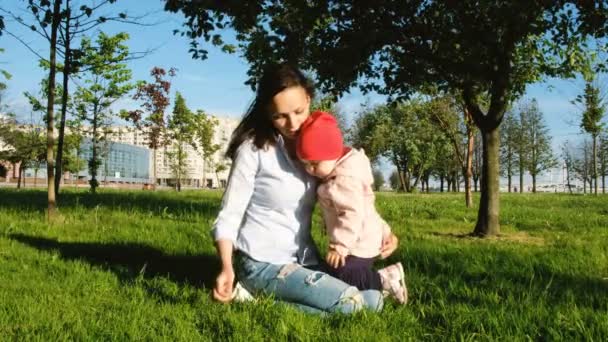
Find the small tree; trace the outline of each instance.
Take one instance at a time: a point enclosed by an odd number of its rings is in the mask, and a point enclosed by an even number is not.
[[[40,129],[33,124],[27,125],[18,125],[15,121],[0,125],[0,138],[5,146],[0,152],[0,159],[8,162],[14,165],[19,164],[19,172],[17,184],[17,188],[20,188],[25,175],[26,168],[32,166],[37,170],[45,159],[45,141],[43,133]]]
[[[199,109],[194,116],[194,134],[195,146],[203,158],[204,165],[203,166],[203,184],[206,180],[206,175],[208,167],[209,166],[213,167],[213,160],[217,153],[220,149],[221,145],[215,143],[215,136],[216,128],[219,124],[218,120],[212,116],[207,114],[202,110]]]
[[[539,174],[556,166],[557,162],[553,154],[551,146],[551,137],[548,129],[544,121],[543,115],[540,111],[536,100],[532,100],[528,117],[527,126],[523,128],[526,132],[526,136],[529,137],[529,157],[526,164],[526,169],[532,177],[532,192],[536,192],[536,179]]]
[[[183,177],[187,175],[187,159],[186,144],[195,146],[195,119],[193,113],[187,108],[185,100],[181,94],[177,91],[172,115],[168,121],[168,136],[171,140],[173,145],[172,151],[168,153],[170,161],[170,167],[176,179],[176,187],[177,191],[181,191],[181,181]]]
[[[167,71],[159,67],[152,67],[150,74],[154,80],[151,84],[144,81],[139,82],[136,92],[132,99],[143,101],[142,106],[143,110],[139,109],[135,110],[121,112],[121,116],[125,119],[133,122],[138,129],[142,129],[148,137],[148,144],[149,148],[153,149],[153,173],[154,183],[157,184],[157,164],[156,162],[158,149],[167,145],[166,132],[165,110],[170,104],[169,98],[171,83],[165,79],[166,76],[173,77],[176,73],[176,69],[171,68]],[[144,113],[148,113],[146,117],[143,117]]]
[[[570,144],[566,139],[561,147],[561,155],[564,162],[565,176],[566,185],[570,194],[572,194],[572,186],[571,181],[572,175],[574,171],[574,163],[575,161],[571,149]]]
[[[501,168],[501,175],[507,178],[508,184],[508,192],[512,192],[512,178],[515,171],[517,151],[518,151],[517,139],[519,128],[515,117],[515,113],[511,110],[506,112],[501,131],[501,150],[500,148],[501,156],[500,160]]]
[[[519,178],[519,192],[523,194],[524,188],[524,177],[527,165],[529,162],[530,156],[531,140],[528,129],[530,118],[529,120],[530,113],[537,109],[533,107],[532,102],[521,101],[519,104],[519,109],[518,113],[516,134],[514,136],[516,143],[515,142],[516,149],[515,153],[517,157],[517,163]]]
[[[373,185],[374,191],[379,191],[384,184],[385,182],[384,176],[380,169],[375,168],[372,170],[373,180]]]
[[[593,191],[597,196],[598,190],[598,172],[597,168],[598,164],[598,138],[603,129],[604,125],[601,121],[604,115],[605,110],[605,106],[600,95],[600,91],[598,86],[594,85],[592,77],[588,76],[587,79],[583,95],[578,97],[576,101],[584,104],[584,110],[582,116],[581,127],[586,133],[590,134],[592,139],[591,170],[591,177],[594,183],[594,187]]]
[[[590,192],[592,187],[592,182],[593,180],[591,176],[592,172],[592,143],[587,139],[583,139],[579,144],[576,155],[573,159],[573,166],[574,172],[577,178],[583,182],[583,192],[586,193],[587,191],[587,185],[589,185]]]
[[[399,174],[397,170],[394,170],[390,175],[389,179],[389,183],[394,192],[401,190],[401,184]]]
[[[602,193],[606,193],[606,184],[605,179],[608,174],[608,132],[604,132],[600,137],[599,142],[598,153],[599,175],[602,180]]]
[[[117,63],[128,56],[128,48],[124,43],[128,38],[127,33],[120,33],[114,36],[109,36],[101,32],[96,40],[97,46],[94,46],[90,39],[84,38],[81,45],[84,54],[82,58],[83,62],[90,66],[89,76],[85,81],[86,86],[79,86],[75,95],[76,106],[79,119],[89,124],[89,133],[92,143],[92,153],[88,163],[91,176],[90,184],[91,190],[94,194],[99,184],[97,178],[98,170],[101,165],[101,157],[100,144],[104,139],[103,128],[111,125],[113,114],[110,110],[111,105],[124,96],[135,87],[129,82],[131,78],[131,71],[125,64]],[[107,63],[111,60],[116,63]]]

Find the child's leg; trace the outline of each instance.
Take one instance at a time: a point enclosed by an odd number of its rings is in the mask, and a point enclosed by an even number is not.
[[[346,259],[345,266],[335,269],[329,268],[332,270],[332,274],[337,278],[351,285],[356,287],[360,290],[366,290],[370,289],[377,290],[381,290],[382,288],[381,278],[377,271],[373,269],[374,258],[365,258],[349,255]]]

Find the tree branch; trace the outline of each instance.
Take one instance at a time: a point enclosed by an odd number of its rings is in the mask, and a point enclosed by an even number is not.
[[[5,32],[16,39],[21,43],[29,50],[37,56],[37,57],[46,62],[48,62],[48,60],[43,57],[36,51],[32,49],[29,45],[29,44],[24,41],[19,37],[12,33],[12,32],[6,30],[3,32]]]

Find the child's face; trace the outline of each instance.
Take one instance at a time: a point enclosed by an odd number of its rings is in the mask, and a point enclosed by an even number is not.
[[[314,176],[322,179],[326,177],[331,174],[334,169],[336,165],[337,160],[333,160],[313,161],[302,160],[306,171],[310,174]]]

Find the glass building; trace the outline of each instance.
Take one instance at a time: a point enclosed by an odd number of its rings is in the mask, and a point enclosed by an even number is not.
[[[146,148],[120,143],[108,141],[99,142],[98,151],[99,157],[101,164],[98,170],[97,181],[126,182],[145,183],[150,181],[150,151]],[[92,141],[86,138],[81,145],[81,153],[79,157],[87,162],[92,156]],[[80,177],[90,178],[88,167],[79,173]]]

